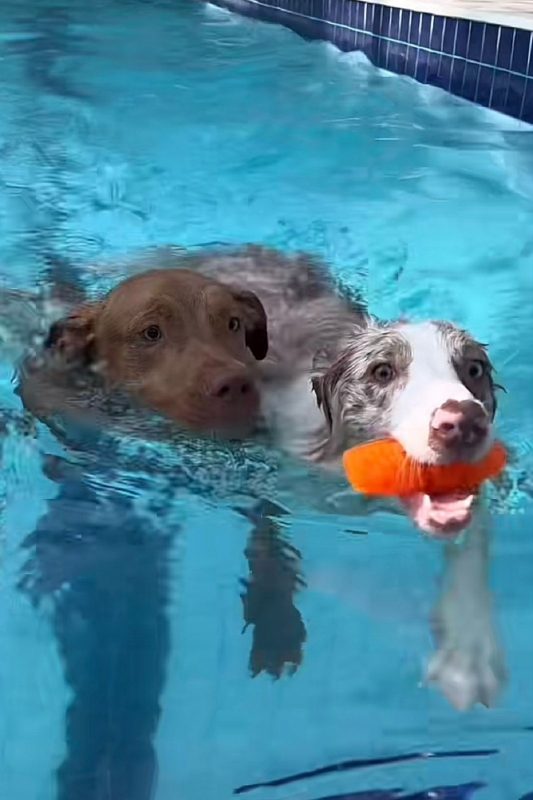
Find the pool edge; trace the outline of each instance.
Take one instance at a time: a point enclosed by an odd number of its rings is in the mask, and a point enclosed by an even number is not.
[[[208,0],[213,4],[244,15],[284,25],[306,38],[329,41],[344,51],[363,51],[376,66],[414,79],[421,83],[438,87],[454,95],[523,121],[533,124],[533,31],[494,23],[423,12],[359,0]]]

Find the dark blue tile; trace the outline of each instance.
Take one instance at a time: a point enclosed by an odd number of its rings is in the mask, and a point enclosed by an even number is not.
[[[441,55],[436,53],[430,52],[427,59],[427,66],[425,82],[434,85],[438,78],[439,69],[439,65],[441,60]]]
[[[494,81],[492,91],[491,107],[504,113],[507,106],[507,98],[510,80],[510,74],[496,69],[494,77]]]
[[[395,71],[401,75],[406,74],[407,70],[408,54],[409,47],[405,44],[401,43],[396,46],[396,67]]]
[[[353,17],[355,11],[354,7],[355,3],[348,0],[343,0],[341,6],[341,10],[340,17],[338,20],[339,23],[343,25],[350,26],[351,21]]]
[[[409,40],[410,20],[411,12],[406,9],[400,9],[400,30],[399,37],[400,41],[404,42],[408,42]]]
[[[341,11],[339,20],[339,23],[343,25],[347,24],[346,21],[350,19],[351,14],[351,10],[350,6],[352,5],[352,0],[341,0]]]
[[[361,49],[360,39],[359,38],[361,34],[353,29],[348,29],[350,30],[346,30],[346,36],[344,40],[344,45],[343,49],[346,51],[353,51]]]
[[[370,33],[374,32],[376,22],[377,18],[378,8],[375,4],[367,3],[366,25],[365,30]]]
[[[386,41],[383,51],[383,68],[389,71],[395,72],[395,55],[394,51],[395,43],[388,41]]]
[[[372,61],[378,66],[383,66],[383,62],[385,53],[385,49],[386,41],[380,38],[375,38],[374,43],[373,51],[374,55]]]
[[[528,122],[533,123],[533,81],[528,79],[527,83],[522,111],[522,119]]]
[[[382,52],[382,64],[383,68],[389,71],[394,71],[394,69],[391,65],[391,47],[393,46],[389,40],[385,40]]]
[[[432,24],[433,15],[423,13],[422,18],[422,22],[420,39],[419,44],[425,47],[429,47]]]
[[[372,28],[372,32],[377,35],[381,35],[382,19],[384,11],[384,6],[380,5],[374,5],[374,10]]]
[[[533,42],[532,40],[531,53],[529,58],[529,62],[526,71],[526,75],[531,76],[533,77]]]
[[[309,14],[316,18],[323,20],[327,18],[328,14],[327,13],[328,4],[327,0],[312,0],[312,13]]]
[[[374,20],[376,9],[375,5],[371,3],[364,3],[363,23],[363,27],[366,32],[372,32],[373,28]]]
[[[373,32],[374,28],[374,21],[376,13],[376,8],[375,4],[371,3],[366,3],[366,20],[364,16],[364,26],[366,32]]]
[[[457,31],[455,55],[466,58],[468,49],[470,36],[471,22],[466,20],[458,20]]]
[[[418,44],[419,42],[421,30],[421,20],[423,15],[419,12],[413,11],[411,14],[410,26],[409,30],[408,39],[409,43]]]
[[[329,38],[339,49],[343,49],[342,46],[342,35],[345,29],[340,26],[331,26],[331,34]]]
[[[427,72],[428,68],[428,52],[423,50],[419,50],[418,56],[418,60],[416,64],[415,71],[415,76],[416,80],[422,83],[426,83]]]
[[[364,30],[365,24],[365,15],[366,3],[357,3],[357,10],[354,19],[354,27],[361,31]]]
[[[360,3],[360,10],[357,16],[357,25],[359,29],[363,31],[367,31],[371,30],[371,23],[373,10],[373,6],[368,3]]]
[[[387,69],[388,58],[389,50],[389,41],[385,39],[382,39],[380,45],[378,49],[379,55],[379,64],[382,68]]]
[[[389,37],[397,41],[400,39],[400,8],[391,8],[391,16],[389,33]]]
[[[398,71],[398,44],[394,41],[388,43],[388,47],[386,53],[386,68],[392,72],[397,73]]]
[[[261,10],[260,18],[280,24],[285,25],[296,32],[305,39],[322,39],[326,38],[330,41],[333,34],[333,26],[329,26],[325,27],[323,22],[319,20],[312,20],[307,17],[294,15],[288,15],[284,12],[278,10],[273,6],[268,9],[262,5]]]
[[[496,57],[498,37],[499,26],[491,24],[486,24],[485,33],[482,51],[480,60],[485,64],[490,65],[494,65],[496,62]]]
[[[340,26],[336,26],[335,29],[334,42],[336,46],[343,51],[347,52],[355,50],[355,33],[352,29]]]
[[[345,0],[330,0],[330,11],[329,20],[342,25],[343,23],[343,14],[344,10]]]
[[[360,26],[362,30],[368,33],[372,32],[374,15],[375,15],[375,5],[368,3],[362,3],[363,10],[360,23],[361,22]]]
[[[325,25],[323,21],[309,20],[303,17],[293,17],[294,23],[291,23],[294,29],[294,25],[300,25],[305,28],[303,35],[304,37],[308,36],[313,39],[332,41],[333,39],[335,29],[334,26],[329,25]],[[287,24],[287,20],[283,20],[283,24]]]
[[[365,49],[365,51],[371,60],[373,64],[378,65],[379,63],[379,50],[381,46],[381,40],[372,35],[369,48],[370,52]]]
[[[380,24],[380,35],[388,37],[389,35],[391,15],[391,8],[389,7],[383,6],[382,9]]]
[[[509,86],[507,101],[507,113],[514,117],[519,117],[521,111],[526,89],[526,86],[528,82],[526,78],[518,75],[510,75]]]
[[[495,77],[495,70],[494,68],[482,66],[479,70],[478,77],[475,99],[478,104],[485,106],[489,106],[492,94],[492,90]]]
[[[458,20],[446,18],[445,20],[443,42],[443,52],[449,55],[453,55],[455,46]]]
[[[320,19],[325,20],[329,19],[329,0],[322,0],[321,4],[321,8],[319,16]]]
[[[365,12],[363,16],[363,27],[366,32],[371,32],[373,29],[373,22],[375,11],[375,5],[371,3],[365,3]]]
[[[374,46],[375,38],[368,34],[358,34],[358,45],[357,49],[362,50],[370,60],[374,61]]]
[[[351,23],[352,9],[353,4],[350,2],[344,2],[342,9],[342,17],[341,21],[344,26],[351,27]]]
[[[445,55],[443,54],[440,58],[440,62],[438,66],[438,72],[435,85],[447,91],[449,91],[453,59],[451,56]]]
[[[411,46],[407,46],[405,74],[413,78],[415,77],[415,71],[417,56],[417,48]]]
[[[352,27],[362,30],[364,29],[364,18],[365,10],[368,4],[362,3],[358,3],[356,8],[352,2],[350,5],[354,6],[351,17],[352,23]]]
[[[513,29],[505,27],[500,27],[500,37],[496,59],[496,65],[505,69],[510,69],[511,55],[514,33]]]
[[[530,56],[530,50],[533,33],[529,31],[518,29],[517,28],[515,38],[511,66],[512,70],[525,76]]]
[[[467,58],[470,60],[479,62],[481,60],[481,56],[483,43],[483,35],[485,23],[473,22],[471,28],[469,45],[467,53]]]
[[[439,16],[434,16],[432,30],[431,30],[429,46],[434,50],[438,52],[442,52],[442,47],[444,28],[444,18]]]
[[[323,0],[321,5],[320,18],[323,20],[329,20],[331,16],[331,5],[330,0]]]
[[[311,0],[309,11],[309,16],[321,19],[323,18],[323,10],[324,0]]]
[[[466,65],[463,85],[461,95],[470,101],[475,101],[477,86],[479,70],[480,69],[478,65],[467,62]]]
[[[374,34],[379,33],[380,16],[382,11],[382,6],[373,3],[369,4],[367,14],[367,31]]]
[[[346,0],[345,5],[347,9],[347,13],[346,20],[345,24],[352,28],[357,28],[357,24],[358,8],[360,3],[353,0]]]
[[[353,18],[354,26],[361,30],[363,29],[363,23],[365,8],[365,2],[357,2],[355,12],[352,18]],[[351,4],[352,4],[352,0],[346,0]]]
[[[456,95],[462,96],[462,89],[464,81],[466,62],[460,59],[454,59],[452,63],[452,69],[449,87],[449,91]]]

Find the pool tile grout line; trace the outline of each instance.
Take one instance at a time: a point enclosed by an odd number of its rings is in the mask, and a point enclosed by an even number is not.
[[[344,51],[363,51],[376,66],[414,78],[418,81],[439,87],[451,93],[513,117],[533,123],[533,32],[492,23],[443,16],[358,0],[219,0],[211,0],[215,4],[250,16],[285,25],[305,37],[330,41]]]

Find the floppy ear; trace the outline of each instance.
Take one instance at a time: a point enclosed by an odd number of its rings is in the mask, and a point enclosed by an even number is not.
[[[93,362],[96,357],[95,337],[94,330],[96,320],[103,307],[103,303],[89,303],[78,307],[67,317],[52,324],[49,330],[48,335],[44,343],[44,347],[57,353],[69,364],[87,365]]]
[[[245,340],[247,346],[257,360],[262,360],[266,357],[268,350],[268,341],[267,320],[266,313],[262,304],[258,297],[252,291],[243,291],[233,289],[233,294],[235,298],[239,303],[243,311],[243,318],[245,329]]]
[[[315,394],[318,406],[324,414],[330,430],[331,432],[333,425],[329,386],[327,380],[327,376],[316,376],[312,377],[312,388]]]

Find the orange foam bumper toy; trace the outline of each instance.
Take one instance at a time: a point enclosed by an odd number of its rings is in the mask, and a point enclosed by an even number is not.
[[[459,463],[448,465],[429,465],[420,463],[408,456],[400,444],[394,440],[382,440],[350,449],[343,455],[343,464],[346,475],[353,489],[363,494],[379,496],[404,497],[419,493],[431,495],[450,495],[456,493],[473,493],[487,480],[495,478],[503,471],[507,462],[507,451],[501,443],[495,443],[487,455],[476,463]]]

